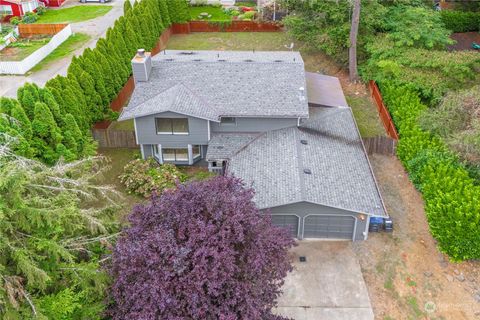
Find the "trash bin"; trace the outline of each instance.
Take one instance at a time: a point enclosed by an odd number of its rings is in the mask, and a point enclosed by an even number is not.
[[[385,232],[393,232],[393,222],[391,218],[385,218],[384,221],[384,228]]]
[[[369,232],[379,232],[383,229],[383,225],[384,223],[383,218],[379,217],[370,217],[369,230]]]

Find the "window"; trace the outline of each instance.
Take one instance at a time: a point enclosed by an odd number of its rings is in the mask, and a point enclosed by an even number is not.
[[[166,161],[189,161],[188,156],[188,149],[186,148],[162,148],[163,160]]]
[[[22,3],[22,8],[24,12],[24,13],[31,12],[37,8],[38,6],[38,2],[35,0],[33,1]]]
[[[221,120],[221,125],[236,125],[236,119],[233,117],[222,117]]]
[[[161,134],[182,135],[188,135],[189,133],[188,118],[156,118],[156,124],[157,134]]]
[[[201,155],[200,150],[200,146],[196,145],[193,145],[192,147],[192,151],[193,157],[194,159],[200,157]]]
[[[3,15],[11,15],[13,14],[12,7],[9,5],[0,5],[0,16]]]

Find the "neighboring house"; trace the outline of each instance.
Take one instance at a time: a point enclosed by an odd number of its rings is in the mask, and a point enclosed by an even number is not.
[[[388,217],[351,111],[345,100],[337,78],[305,73],[303,61],[298,52],[173,51],[168,50],[153,57],[141,50],[132,61],[136,87],[128,106],[122,112],[119,121],[133,119],[137,142],[144,158],[153,157],[160,163],[169,162],[181,165],[190,165],[204,162],[211,171],[236,175],[256,191],[254,200],[259,208],[271,213],[275,224],[288,227],[296,238],[323,238],[361,240],[366,239],[368,234],[369,217]]]
[[[33,12],[37,9],[40,4],[40,2],[36,0],[0,0],[0,16],[7,20],[14,16],[20,17],[24,16],[28,12]]]

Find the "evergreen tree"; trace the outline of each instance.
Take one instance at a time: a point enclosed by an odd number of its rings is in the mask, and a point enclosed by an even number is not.
[[[104,76],[105,85],[110,102],[116,97],[118,91],[122,86],[117,82],[117,78],[115,76],[115,72],[111,69],[110,64],[105,56],[98,50],[94,49],[92,52],[92,58],[97,61],[101,71]]]
[[[124,8],[124,15],[126,15],[132,8],[132,4],[131,6],[130,0],[126,0],[124,3],[123,10]]]
[[[11,117],[16,120],[10,120],[14,123],[12,123],[12,127],[16,128],[22,135],[27,141],[31,139],[33,134],[32,128],[32,124],[30,120],[26,114],[23,108],[17,103],[15,103],[12,108],[10,113]]]
[[[85,140],[83,135],[76,122],[75,118],[70,114],[65,114],[65,124],[63,128],[64,145],[73,152],[79,157],[82,156]]]
[[[169,11],[166,0],[157,0],[159,6],[163,24],[165,28],[167,28],[171,26],[171,23]]]
[[[46,104],[40,102],[35,103],[34,115],[34,119],[32,123],[33,139],[33,145],[36,150],[37,156],[48,164],[53,164],[58,160],[59,156],[56,151],[58,143],[61,143],[62,139],[61,131],[56,124],[52,114]]]
[[[30,119],[33,119],[34,113],[35,103],[40,100],[38,92],[38,87],[34,84],[26,83],[23,88],[23,90],[20,90],[20,96],[18,100],[21,104]],[[17,94],[18,96],[18,91]]]
[[[17,101],[16,100],[4,97],[0,97],[0,113],[4,113],[8,115],[10,115],[11,110]]]
[[[40,92],[42,96],[42,100],[48,107],[53,115],[56,122],[59,126],[61,125],[63,120],[62,117],[62,113],[60,107],[51,91],[47,88],[44,88],[39,91]]]
[[[88,108],[89,109],[85,111],[89,114],[89,122],[93,123],[102,119],[103,117],[104,109],[101,97],[95,89],[95,85],[94,81],[91,76],[87,72],[83,71],[80,76],[79,81],[87,99]]]
[[[132,24],[129,20],[126,20],[126,26],[125,41],[129,43],[130,43],[130,53],[132,57],[133,57],[136,51],[141,48],[140,44],[140,40],[138,39],[137,35],[134,30],[134,28]]]

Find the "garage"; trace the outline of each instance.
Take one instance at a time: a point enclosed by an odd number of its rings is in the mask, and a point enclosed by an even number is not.
[[[353,239],[355,228],[356,219],[352,216],[324,215],[310,215],[305,217],[304,222],[304,238],[312,238],[335,239]]]
[[[274,225],[287,229],[291,234],[292,236],[296,238],[298,237],[298,233],[299,219],[297,216],[293,215],[272,215],[272,221]]]

